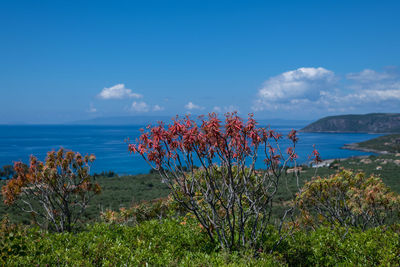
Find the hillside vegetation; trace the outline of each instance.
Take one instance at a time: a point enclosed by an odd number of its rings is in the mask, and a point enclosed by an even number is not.
[[[144,266],[148,265],[159,266],[332,266],[339,264],[364,265],[374,266],[379,265],[400,265],[398,256],[400,252],[400,225],[374,227],[364,231],[354,227],[348,228],[334,227],[322,224],[313,231],[305,231],[300,228],[283,228],[281,234],[292,236],[276,243],[280,236],[277,230],[270,229],[271,236],[262,241],[262,249],[256,252],[249,250],[241,250],[228,253],[222,250],[217,243],[212,243],[194,218],[177,214],[171,209],[160,218],[161,208],[148,202],[141,206],[133,204],[141,201],[168,196],[169,190],[161,183],[159,175],[150,173],[145,175],[104,177],[96,177],[96,181],[101,185],[103,192],[91,204],[84,218],[81,231],[69,233],[53,233],[30,226],[15,225],[11,222],[29,223],[30,219],[28,214],[24,214],[12,207],[7,207],[0,203],[0,215],[4,218],[0,225],[0,265],[22,265],[95,266]],[[333,161],[329,166],[318,169],[317,174],[323,177],[340,172],[342,168],[365,172],[367,176],[373,174],[379,176],[394,192],[400,192],[398,177],[400,170],[400,157],[393,155],[383,155]],[[292,197],[283,186],[278,194],[278,200],[274,213],[279,211]],[[302,166],[300,180],[302,185],[314,175],[316,169]],[[293,170],[289,168],[283,178],[288,181],[290,188],[296,188]],[[274,254],[268,253],[273,248]],[[0,181],[3,186],[5,181]]]
[[[371,266],[400,264],[399,256],[400,250],[400,225],[376,227],[363,231],[357,228],[332,227],[322,224],[313,231],[305,231],[300,228],[283,228],[282,233],[292,236],[275,244],[279,237],[278,231],[271,228],[271,235],[263,241],[261,249],[255,253],[251,250],[242,250],[229,253],[220,249],[217,243],[212,243],[194,218],[177,216],[172,212],[162,218],[158,216],[159,208],[151,205],[132,209],[132,203],[166,196],[169,192],[158,175],[149,174],[121,177],[96,177],[103,190],[102,194],[92,203],[84,220],[87,224],[77,232],[69,233],[53,233],[30,226],[15,225],[3,216],[8,213],[12,221],[29,222],[29,216],[21,216],[20,212],[11,208],[6,209],[1,203],[0,214],[4,218],[0,225],[0,265],[30,265],[85,266],[203,266],[305,266],[366,265]],[[400,158],[393,155],[384,155],[333,161],[329,167],[318,168],[318,174],[324,177],[338,172],[343,168],[364,171],[367,175],[374,174],[380,176],[387,185],[396,192],[400,192],[398,181],[398,174],[400,170]],[[302,184],[315,174],[315,169],[302,166],[300,177]],[[128,223],[131,216],[137,216],[145,212],[148,218],[132,224]],[[290,187],[295,187],[294,173],[289,168],[286,175]],[[282,205],[291,197],[285,189],[278,194]],[[110,217],[105,221],[99,217],[100,213],[107,208],[113,210]],[[268,253],[273,248],[274,254]]]
[[[308,125],[301,130],[304,132],[349,132],[360,133],[364,132],[369,133],[400,133],[400,113],[372,113],[371,114],[359,115],[347,115],[331,116],[320,119]]]
[[[400,134],[390,134],[392,135],[387,135],[378,137],[373,139],[358,143],[350,144],[344,146],[345,149],[349,149],[365,151],[381,153],[400,153]]]
[[[102,193],[93,199],[82,218],[82,222],[98,221],[100,217],[100,213],[107,210],[112,210],[117,211],[122,208],[129,208],[138,203],[155,199],[167,197],[171,192],[166,185],[161,182],[161,177],[158,173],[150,172],[152,173],[134,175],[109,177],[105,176],[96,176],[96,180],[102,188]],[[321,167],[316,170],[305,165],[301,166],[301,170],[298,174],[301,187],[302,185],[316,174],[322,177],[326,177],[335,173],[342,168],[363,172],[367,175],[375,174],[380,176],[386,185],[387,185],[394,191],[400,193],[400,185],[398,181],[400,170],[400,157],[393,155],[383,155],[381,156],[358,157],[341,160],[335,160],[325,167]],[[29,214],[21,212],[17,207],[11,206],[6,206],[1,200],[0,205],[0,216],[8,214],[11,221],[15,223],[19,223],[30,224],[32,218]],[[289,189],[294,191],[296,187],[295,179],[295,175],[292,168],[288,168],[286,174],[283,174],[282,181],[287,181]],[[283,185],[278,191],[277,198],[278,202],[285,203],[293,197]],[[7,180],[0,180],[0,188],[6,184]],[[276,210],[282,210],[282,207],[277,206]]]

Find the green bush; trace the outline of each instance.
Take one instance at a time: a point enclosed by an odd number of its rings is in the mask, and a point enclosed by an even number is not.
[[[301,216],[299,220],[300,225],[314,228],[322,224],[327,224],[331,226],[356,227],[364,229],[383,225],[399,218],[400,204],[400,195],[390,190],[390,188],[384,184],[381,178],[373,175],[366,177],[364,173],[356,173],[346,170],[342,171],[327,178],[317,177],[306,183],[296,198],[296,203],[301,212]]]
[[[0,264],[4,264],[4,261],[15,256],[22,256],[26,255],[26,251],[27,249],[25,240],[26,238],[26,231],[20,226],[14,224],[10,224],[7,217],[4,217],[0,223]]]
[[[278,233],[273,234],[264,240],[263,247],[256,252],[250,249],[231,252],[220,250],[218,243],[211,243],[207,236],[195,220],[190,218],[182,219],[170,219],[146,221],[134,226],[101,223],[90,225],[83,231],[79,233],[51,233],[35,228],[28,228],[10,224],[3,220],[0,235],[0,249],[1,253],[0,265],[10,266],[30,266],[34,265],[43,266],[47,265],[54,266],[136,266],[144,265],[155,266],[317,266],[350,265],[355,266],[400,265],[400,244],[399,225],[389,228],[382,227],[372,228],[365,231],[354,228],[347,229],[339,227],[334,229],[327,227],[321,227],[309,232],[299,229],[291,236],[283,240],[275,250],[273,254],[269,254],[269,250],[279,237]]]
[[[148,263],[152,265],[162,265],[175,262],[191,253],[206,253],[212,251],[214,247],[196,225],[187,226],[176,220],[147,221],[136,227],[129,227],[116,225],[96,224],[89,226],[87,230],[77,234],[69,233],[45,233],[33,228],[29,230],[29,236],[16,242],[20,245],[25,244],[25,253],[6,257],[4,263],[9,264],[32,265],[36,264],[43,265],[47,264],[54,265],[85,266],[105,266],[126,264],[131,265],[136,265]],[[33,235],[39,236],[44,234],[39,243],[29,237]]]
[[[120,208],[119,211],[114,211],[108,208],[105,212],[101,212],[100,217],[104,222],[109,223],[116,223],[121,224],[134,225],[140,223],[144,221],[148,221],[154,219],[158,219],[160,220],[169,217],[176,217],[181,216],[185,214],[185,210],[169,196],[170,197],[164,198],[160,198],[149,201],[142,201],[136,204],[134,204],[128,209],[124,208]]]
[[[277,250],[283,257],[286,263],[292,266],[335,266],[339,265],[364,266],[376,266],[381,265],[386,266],[399,265],[400,261],[400,251],[399,232],[391,229],[386,229],[383,227],[371,228],[365,231],[355,228],[346,229],[342,227],[333,229],[329,227],[321,227],[313,231],[307,232],[303,230],[296,231],[293,235],[280,244]]]

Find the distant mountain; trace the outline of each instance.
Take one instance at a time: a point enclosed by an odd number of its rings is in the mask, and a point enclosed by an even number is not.
[[[359,133],[363,132],[370,133],[400,133],[400,113],[370,113],[372,114],[356,115],[347,115],[331,116],[320,119],[319,120],[308,125],[301,130],[304,132],[344,132]]]

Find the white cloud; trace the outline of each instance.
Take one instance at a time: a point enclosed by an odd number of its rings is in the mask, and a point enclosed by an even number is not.
[[[131,110],[137,112],[147,112],[151,109],[150,108],[147,103],[143,102],[144,101],[138,102],[134,101],[131,106]]]
[[[156,105],[153,106],[153,111],[160,111],[164,110],[164,108],[156,104]]]
[[[133,93],[131,89],[125,88],[125,84],[118,84],[108,88],[103,88],[103,89],[98,96],[103,99],[114,99],[131,98],[135,98],[137,99],[142,98],[142,94]]]
[[[254,108],[256,110],[273,109],[277,109],[281,106],[291,101],[297,101],[314,100],[318,99],[321,88],[331,88],[334,84],[336,80],[335,74],[331,71],[321,67],[317,68],[301,68],[283,73],[277,76],[272,77],[266,81],[264,83],[258,94],[258,99]]]
[[[230,106],[224,106],[224,112],[235,112],[235,111],[239,113],[240,113],[239,108],[233,105],[228,105]]]
[[[351,73],[346,76],[352,83],[349,87],[352,91],[352,92],[344,97],[348,102],[352,102],[357,104],[374,103],[385,103],[392,102],[400,101],[400,78],[397,72],[389,72],[385,71],[381,72],[377,72],[373,70],[366,69],[358,73]]]
[[[332,71],[322,68],[299,68],[299,69],[283,73],[267,80],[259,91],[253,109],[257,111],[264,110],[296,111],[301,112],[305,111],[322,112],[326,111],[331,112],[355,112],[391,111],[398,110],[400,106],[400,75],[393,70],[389,71],[378,72],[373,70],[367,69],[357,73],[349,73],[339,83],[339,78]]]
[[[203,110],[204,108],[204,107],[197,105],[192,102],[187,102],[189,103],[185,105],[185,108],[189,110],[196,110],[194,109]]]
[[[239,110],[239,108],[233,105],[228,105],[230,106],[219,107],[221,106],[214,106],[213,111],[219,113],[223,113],[232,112],[236,111],[236,112],[240,113]]]
[[[358,73],[350,73],[346,75],[347,79],[357,81],[355,82],[366,83],[375,82],[389,79],[394,78],[393,74],[392,74],[385,72],[380,73],[373,70],[367,69],[364,70]]]
[[[217,106],[214,106],[213,111],[219,113],[222,111],[221,107]]]
[[[90,103],[90,106],[88,110],[86,110],[90,113],[96,113],[97,111],[97,109],[92,105],[94,104]]]

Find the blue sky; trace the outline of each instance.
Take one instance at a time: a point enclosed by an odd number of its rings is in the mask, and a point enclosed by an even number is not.
[[[201,1],[0,1],[0,123],[59,123],[102,116],[200,114],[212,111],[223,112],[237,110],[244,116],[253,111],[257,118],[316,119],[326,115],[375,112],[400,112],[400,1]]]

